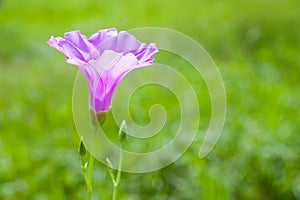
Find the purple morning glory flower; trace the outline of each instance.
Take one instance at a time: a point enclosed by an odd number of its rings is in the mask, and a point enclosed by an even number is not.
[[[129,33],[122,31],[118,33],[115,28],[99,30],[89,38],[77,31],[65,33],[64,38],[58,37],[51,37],[48,42],[50,46],[58,50],[66,55],[66,62],[76,65],[81,70],[88,80],[90,99],[90,107],[94,110],[96,114],[105,113],[109,110],[112,99],[112,97],[117,86],[123,77],[133,69],[149,65],[151,65],[153,60],[153,54],[159,51],[152,42],[148,47],[146,44],[142,43]]]

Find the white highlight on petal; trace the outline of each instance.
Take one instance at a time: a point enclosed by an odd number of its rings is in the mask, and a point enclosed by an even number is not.
[[[105,70],[106,71],[109,68],[123,56],[123,53],[118,53],[112,50],[105,50],[101,56],[98,59],[89,61],[90,66],[94,68],[97,72],[99,76],[101,76]]]

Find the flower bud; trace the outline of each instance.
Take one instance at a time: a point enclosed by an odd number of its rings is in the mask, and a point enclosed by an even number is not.
[[[78,151],[79,155],[83,158],[86,154],[86,150],[84,144],[83,143],[82,136],[81,138],[80,143]]]
[[[127,126],[125,120],[123,120],[119,129],[119,139],[122,144],[126,139],[127,137],[127,132],[126,134],[127,130]]]
[[[113,166],[110,160],[108,159],[110,158],[106,158],[106,162],[107,162],[109,168],[113,169]]]

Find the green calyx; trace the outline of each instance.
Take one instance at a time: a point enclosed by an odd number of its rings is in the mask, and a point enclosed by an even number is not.
[[[100,126],[104,123],[106,118],[107,118],[108,112],[106,111],[101,111],[96,114],[96,112],[92,109],[90,109],[90,113],[92,122],[94,126]]]

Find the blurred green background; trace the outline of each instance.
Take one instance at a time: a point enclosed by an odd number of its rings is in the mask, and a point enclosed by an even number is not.
[[[199,159],[197,154],[210,117],[209,96],[202,79],[196,80],[185,61],[176,61],[177,58],[164,52],[158,53],[155,59],[179,65],[178,69],[197,87],[198,81],[201,89],[198,94],[202,120],[196,140],[185,154],[173,164],[159,171],[143,174],[124,174],[120,187],[120,199],[183,199],[300,199],[300,100],[299,80],[300,72],[300,11],[300,4],[299,0],[209,1],[158,1],[111,1],[89,0],[82,1],[0,0],[0,195],[0,199],[85,199],[86,189],[80,166],[80,159],[77,153],[79,140],[72,117],[72,88],[77,68],[64,62],[64,56],[51,48],[46,44],[51,35],[62,36],[65,32],[77,29],[88,36],[100,29],[114,27],[121,31],[139,27],[152,26],[171,28],[187,34],[203,45],[217,64],[224,80],[227,94],[227,117],[222,136],[213,151],[205,159]],[[97,162],[94,173],[94,199],[110,199],[112,185],[105,166]],[[148,124],[147,111],[143,105],[155,103],[155,99],[146,90],[136,94],[131,107],[140,123]],[[159,101],[166,105],[175,105],[177,101],[167,95]],[[162,96],[167,93],[162,88],[158,95]],[[116,128],[111,128],[112,134],[116,132]]]

